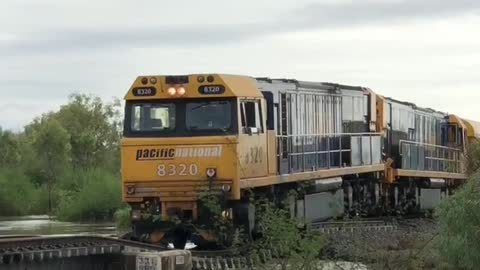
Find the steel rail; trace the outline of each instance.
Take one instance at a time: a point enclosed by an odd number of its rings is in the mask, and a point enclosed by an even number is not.
[[[0,265],[16,264],[26,262],[45,263],[49,260],[93,255],[106,254],[119,255],[126,251],[127,252],[137,251],[140,252],[145,251],[149,252],[154,251],[160,252],[170,250],[157,245],[109,237],[97,236],[69,236],[37,237],[21,236],[19,237],[8,237],[0,238]],[[195,269],[239,269],[244,268],[250,265],[246,256],[242,255],[242,251],[248,250],[251,246],[246,246],[240,249],[235,248],[222,250],[191,250],[193,264]],[[224,268],[217,268],[221,266]]]

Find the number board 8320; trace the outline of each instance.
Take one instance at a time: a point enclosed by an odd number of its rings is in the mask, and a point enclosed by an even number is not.
[[[222,85],[201,85],[198,90],[200,94],[207,95],[223,94],[225,91],[225,87]]]
[[[137,87],[139,88],[134,88],[132,91],[133,95],[138,97],[145,96],[155,96],[156,94],[156,88],[152,87]]]

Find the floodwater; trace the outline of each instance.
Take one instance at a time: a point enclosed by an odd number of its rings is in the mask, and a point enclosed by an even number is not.
[[[47,216],[24,216],[22,217],[0,217],[0,238],[5,236],[22,235],[40,236],[51,235],[65,236],[68,235],[96,235],[111,236],[118,234],[114,223],[83,223],[61,222]]]

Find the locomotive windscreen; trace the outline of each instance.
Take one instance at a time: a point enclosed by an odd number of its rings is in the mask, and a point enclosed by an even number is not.
[[[225,135],[236,134],[237,130],[236,111],[236,99],[227,98],[229,99],[184,99],[153,101],[143,101],[127,102],[125,117],[124,134],[128,137],[171,137],[194,136]]]

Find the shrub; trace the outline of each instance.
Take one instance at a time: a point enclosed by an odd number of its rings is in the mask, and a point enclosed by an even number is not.
[[[130,207],[125,207],[118,209],[114,214],[114,218],[116,225],[118,229],[126,229],[131,227],[131,219],[130,215],[131,209]]]
[[[42,194],[36,191],[36,188],[22,172],[18,170],[6,169],[0,169],[0,216],[16,216],[29,214],[38,207],[38,202]],[[32,200],[35,196],[38,200]]]
[[[441,232],[439,241],[441,253],[448,262],[459,268],[468,269],[476,269],[480,262],[480,202],[480,171],[470,176],[465,185],[461,188],[451,197],[440,205],[436,213],[439,220]]]
[[[469,175],[473,174],[474,173],[480,169],[480,143],[474,143],[468,145],[466,153],[466,170]]]
[[[267,202],[262,202],[256,207],[259,211],[259,229],[262,237],[258,247],[259,253],[263,250],[270,250],[274,248],[273,252],[277,255],[277,262],[281,269],[316,269],[325,242],[323,236],[310,232],[299,226],[300,222],[291,218],[288,210],[278,208]]]
[[[60,220],[75,221],[88,221],[111,220],[115,211],[122,206],[121,195],[121,182],[119,177],[100,169],[95,170],[77,171],[78,179],[83,180],[78,182],[78,191],[67,190],[63,190],[60,195],[59,204],[57,210],[57,215]]]
[[[45,214],[49,212],[49,196],[47,186],[38,186],[40,187],[36,187],[32,194],[32,197],[28,199],[31,201],[31,206],[28,213],[25,214],[32,215],[40,215]],[[53,194],[54,199],[55,201],[58,197]]]

